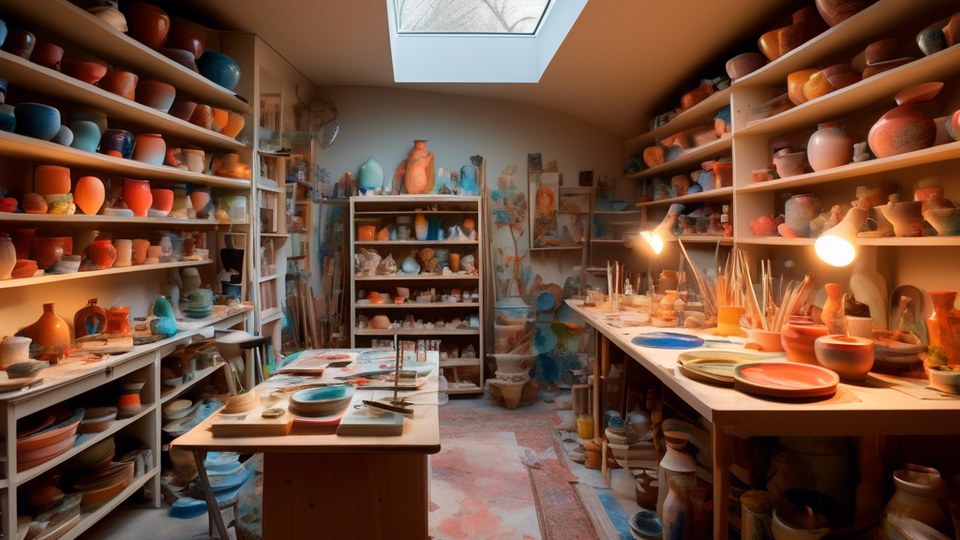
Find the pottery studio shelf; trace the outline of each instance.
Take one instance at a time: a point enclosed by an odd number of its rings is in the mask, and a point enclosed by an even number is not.
[[[857,245],[864,246],[911,247],[960,246],[960,236],[926,236],[922,237],[881,237],[877,238],[861,237],[857,238]],[[742,244],[785,246],[813,246],[817,238],[786,238],[773,236],[771,237],[760,237],[738,238],[735,243]]]
[[[447,394],[464,394],[481,393],[483,392],[483,388],[470,384],[463,384],[455,382],[448,382],[448,388],[446,391]]]
[[[143,132],[154,132],[178,137],[201,146],[235,151],[250,150],[248,146],[234,139],[179,119],[171,115],[122,97],[61,73],[39,65],[4,51],[0,51],[0,71],[12,87],[26,88],[38,93],[61,99],[67,102],[94,108],[105,113],[109,119],[133,123],[144,127]]]
[[[480,329],[447,329],[443,328],[427,329],[401,329],[355,329],[354,334],[361,336],[391,336],[395,335],[404,336],[459,336],[470,335],[475,336],[480,334]]]
[[[185,183],[246,190],[250,189],[250,181],[222,177],[192,172],[167,166],[156,166],[129,159],[118,158],[98,153],[89,152],[13,133],[0,131],[0,155],[12,158],[36,161],[42,164],[54,164],[71,167],[84,167],[107,173],[112,173],[136,179],[168,181],[172,183]]]
[[[478,366],[482,364],[480,358],[449,358],[447,359],[441,359],[438,365],[442,368],[449,367],[457,367]]]
[[[731,88],[729,87],[711,95],[696,105],[680,113],[668,123],[645,133],[633,140],[641,149],[651,145],[658,139],[704,124],[711,124],[719,110],[730,105]]]
[[[721,200],[728,200],[732,197],[733,191],[733,187],[724,187],[672,198],[636,203],[635,206],[639,208],[668,205],[676,203],[697,202],[701,202]]]
[[[144,486],[149,481],[157,476],[160,472],[160,467],[154,467],[143,475],[132,480],[128,486],[120,493],[108,501],[94,508],[94,510],[80,514],[80,521],[68,531],[58,538],[61,540],[72,540],[77,538],[120,504]]]
[[[477,211],[463,210],[436,210],[424,209],[413,211],[415,210],[373,211],[363,211],[355,212],[355,216],[374,216],[397,215],[433,214],[475,214]],[[326,199],[323,204],[330,204],[330,201],[339,201],[335,199]]]
[[[226,362],[218,362],[212,366],[204,369],[195,371],[192,379],[162,393],[160,401],[161,406],[178,397],[205,379],[209,376],[227,365]]]
[[[433,302],[429,303],[407,302],[402,303],[378,304],[356,304],[355,309],[445,309],[468,308],[477,308],[481,305],[477,302]]]
[[[732,137],[728,135],[719,139],[701,146],[683,151],[677,158],[654,167],[626,176],[625,178],[636,179],[640,180],[661,177],[688,170],[699,169],[702,162],[719,157],[730,152],[732,145]]]
[[[394,274],[394,275],[358,276],[354,277],[354,281],[394,281],[398,280],[421,281],[475,281],[479,280],[479,275],[422,275],[410,276]]]
[[[409,241],[355,241],[354,244],[361,246],[396,246],[400,247],[410,245],[425,245],[448,246],[456,246],[479,245],[479,241],[473,240],[411,240]]]
[[[626,209],[628,210],[614,211],[616,210],[596,211],[592,212],[596,215],[621,215],[638,214],[642,214],[642,210],[634,210]],[[589,214],[589,212],[557,212],[560,214]]]
[[[704,235],[682,235],[669,239],[666,241],[675,241],[680,240],[685,244],[711,244],[732,245],[735,241],[733,237],[714,236]]]
[[[214,263],[212,259],[201,261],[183,261],[166,263],[138,265],[126,267],[115,267],[102,270],[76,272],[67,274],[46,274],[33,277],[12,279],[0,281],[0,289],[23,287],[46,284],[55,282],[82,279],[95,278],[127,273],[176,268],[201,266]]]
[[[171,60],[130,37],[119,32],[111,26],[67,0],[44,0],[39,2],[19,1],[10,3],[4,7],[4,11],[50,30],[62,39],[70,41],[84,50],[109,62],[121,64],[137,73],[141,79],[156,79],[174,85],[179,91],[189,94],[201,103],[251,114],[253,109],[247,101],[240,98],[233,92],[212,82],[201,75]]]
[[[248,222],[220,222],[211,220],[193,219],[138,217],[124,217],[97,215],[85,215],[81,214],[67,215],[15,213],[6,213],[0,212],[0,223],[21,223],[63,225],[105,225],[109,224],[133,226],[154,226],[175,229],[191,229],[213,227],[233,227],[246,226]]]

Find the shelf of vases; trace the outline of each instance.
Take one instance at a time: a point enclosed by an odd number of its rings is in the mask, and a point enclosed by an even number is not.
[[[62,224],[92,225],[111,224],[137,226],[160,226],[168,228],[187,228],[192,229],[206,227],[235,227],[248,225],[247,221],[228,221],[224,222],[212,220],[177,218],[130,217],[76,214],[70,215],[17,213],[0,212],[0,223],[6,222],[13,223]]]
[[[404,241],[392,240],[385,241],[354,241],[355,245],[362,246],[397,246],[420,245],[436,245],[440,246],[451,245],[479,245],[479,241],[473,240],[408,240]]]
[[[82,45],[86,51],[105,60],[135,68],[142,78],[155,78],[173,85],[179,90],[192,96],[201,102],[246,113],[252,113],[252,107],[233,92],[215,83],[115,29],[110,25],[67,0],[45,0],[41,2],[15,2],[5,7],[5,11],[50,30],[66,41]]]
[[[669,122],[643,134],[631,140],[631,144],[636,145],[641,149],[652,145],[658,139],[704,124],[712,123],[719,110],[730,105],[730,96],[733,88],[729,87],[714,93],[699,103],[688,109],[681,112]]]
[[[732,146],[732,138],[729,134],[721,138],[709,143],[693,148],[685,150],[676,158],[659,165],[641,171],[633,174],[626,175],[625,178],[632,179],[644,179],[668,176],[674,173],[693,168],[697,166],[702,162],[729,153]]]
[[[161,406],[181,395],[194,386],[227,365],[225,362],[219,362],[211,366],[203,369],[197,370],[193,372],[193,378],[186,382],[179,385],[174,388],[167,389],[162,392],[160,401]]]
[[[391,275],[359,276],[354,277],[355,281],[379,281],[388,280],[392,281],[399,280],[422,281],[475,281],[479,280],[479,275],[416,275],[412,276],[396,274]]]
[[[199,126],[125,98],[59,72],[44,67],[4,51],[0,51],[0,70],[12,88],[22,88],[78,105],[94,108],[106,114],[109,118],[148,127],[155,132],[179,137],[198,145],[233,150],[250,150],[249,146],[222,134]]]
[[[421,336],[468,335],[479,335],[481,331],[477,328],[462,328],[458,329],[436,328],[432,329],[418,328],[398,328],[394,329],[355,329],[355,334],[359,336],[387,336],[398,335]]]
[[[250,189],[250,180],[234,179],[193,172],[168,166],[157,166],[133,160],[109,156],[99,153],[85,151],[43,140],[24,136],[19,134],[0,131],[0,156],[33,161],[43,164],[52,164],[70,167],[85,167],[126,177],[149,180],[165,180],[174,183],[186,183],[236,189]]]
[[[674,197],[651,201],[643,202],[639,202],[634,205],[638,208],[668,205],[676,203],[695,202],[702,202],[716,200],[729,200],[733,191],[733,187],[722,187],[718,188],[689,194],[678,197]]]
[[[70,280],[94,278],[119,274],[176,268],[208,265],[214,262],[210,259],[200,261],[182,261],[154,264],[147,264],[124,267],[114,267],[101,270],[83,271],[65,274],[46,274],[38,276],[12,279],[0,281],[0,289],[23,287]]]

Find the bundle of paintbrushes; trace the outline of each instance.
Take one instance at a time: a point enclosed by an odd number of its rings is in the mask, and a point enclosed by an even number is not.
[[[768,259],[764,264],[762,260],[759,279],[760,299],[756,299],[756,289],[752,281],[746,282],[749,293],[751,320],[752,328],[775,332],[780,332],[782,327],[789,322],[789,317],[800,310],[808,302],[810,295],[814,292],[813,285],[814,273],[807,273],[801,281],[792,280],[786,283],[785,289],[783,277],[774,278],[771,263]]]

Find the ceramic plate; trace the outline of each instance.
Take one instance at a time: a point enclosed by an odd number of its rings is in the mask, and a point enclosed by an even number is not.
[[[679,354],[677,360],[680,372],[688,378],[709,384],[728,386],[734,386],[733,368],[740,363],[782,358],[783,354],[767,354],[725,349],[697,349],[699,350]]]
[[[750,362],[740,364],[734,367],[735,388],[739,391],[773,397],[790,398],[828,397],[835,394],[839,378],[836,373],[823,367],[789,362]]]
[[[665,332],[654,332],[636,336],[632,339],[632,343],[639,346],[666,349],[689,349],[699,347],[705,343],[703,339],[699,337],[685,334]]]

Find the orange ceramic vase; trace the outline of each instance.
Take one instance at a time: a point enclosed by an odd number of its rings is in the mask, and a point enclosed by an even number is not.
[[[814,346],[817,338],[828,335],[828,330],[825,324],[807,324],[791,322],[783,326],[781,332],[781,339],[788,361],[813,365],[819,365],[817,361]]]
[[[149,182],[145,181],[129,179],[125,179],[123,190],[123,201],[133,212],[135,216],[142,217],[146,217],[149,209],[153,202],[153,198],[150,188]]]
[[[934,313],[927,321],[927,327],[931,346],[938,346],[942,348],[950,365],[960,365],[960,312],[954,306],[958,292],[936,291],[928,291],[934,303]]]
[[[427,140],[416,140],[413,147],[408,156],[406,164],[406,170],[403,177],[404,185],[408,193],[413,194],[428,193],[432,192],[435,181],[434,154],[427,149],[426,144]]]
[[[74,201],[83,213],[87,215],[96,215],[101,208],[105,199],[105,189],[103,183],[99,178],[92,176],[86,176],[79,179],[74,190]]]
[[[824,286],[828,296],[825,302],[821,314],[821,320],[827,327],[830,334],[846,334],[846,327],[844,314],[842,304],[842,285],[834,283],[829,283]]]
[[[34,175],[34,191],[42,196],[53,195],[60,195],[69,193],[71,184],[70,175],[70,169],[65,167],[49,165],[42,165],[36,167]]]
[[[35,344],[45,349],[49,349],[68,346],[70,342],[70,332],[69,327],[65,321],[54,313],[54,303],[43,304],[44,312],[36,322],[22,330],[22,334],[26,337],[32,339]]]

